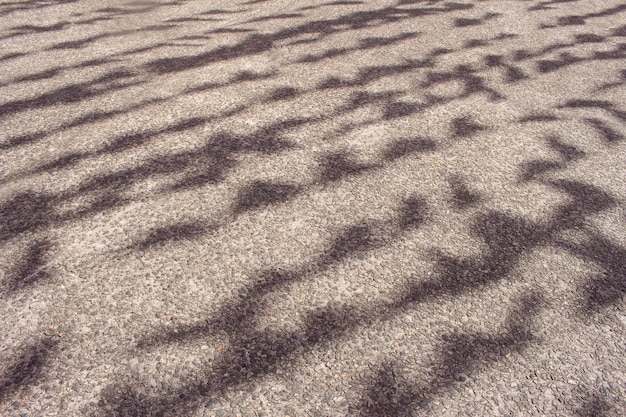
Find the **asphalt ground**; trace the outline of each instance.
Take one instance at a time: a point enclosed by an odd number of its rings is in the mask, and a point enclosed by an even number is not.
[[[0,12],[0,416],[26,416],[624,416],[626,412],[626,7],[621,1],[419,1],[150,1],[2,0]]]

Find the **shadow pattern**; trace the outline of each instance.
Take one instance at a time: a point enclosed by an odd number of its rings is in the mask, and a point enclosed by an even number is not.
[[[139,33],[154,34],[197,26],[199,31],[170,41],[151,41],[116,54],[16,75],[1,88],[55,80],[79,69],[117,67],[88,81],[78,81],[37,92],[33,98],[10,99],[0,104],[0,119],[5,121],[53,108],[61,111],[175,75],[248,60],[303,45],[319,47],[315,52],[292,57],[278,69],[252,71],[242,66],[219,81],[192,82],[181,91],[118,108],[71,115],[58,126],[7,138],[0,145],[2,151],[22,149],[73,128],[84,127],[194,95],[221,93],[232,87],[269,85],[255,99],[215,115],[180,117],[162,128],[117,133],[96,150],[71,152],[6,180],[10,181],[83,168],[96,159],[107,156],[124,157],[166,135],[195,135],[212,124],[247,114],[258,107],[290,106],[309,95],[339,93],[334,108],[315,117],[296,107],[286,119],[274,119],[247,135],[228,130],[209,135],[201,146],[147,158],[120,170],[94,175],[63,192],[18,191],[0,202],[0,243],[9,245],[15,239],[32,238],[26,253],[2,283],[9,295],[50,279],[51,229],[118,209],[138,201],[128,193],[135,184],[164,175],[175,180],[160,195],[205,190],[225,182],[244,154],[266,159],[302,146],[285,138],[298,129],[308,129],[322,121],[332,123],[367,109],[377,109],[379,115],[341,124],[335,132],[340,139],[356,129],[382,123],[400,124],[436,108],[455,107],[469,100],[485,99],[488,105],[504,104],[510,89],[580,65],[621,63],[626,57],[626,26],[608,28],[604,34],[573,32],[566,38],[529,49],[510,47],[513,40],[523,45],[521,34],[501,33],[491,37],[471,38],[484,27],[493,27],[504,15],[494,12],[478,13],[480,4],[422,0],[400,0],[394,5],[377,8],[360,1],[333,1],[244,19],[221,27],[223,21],[269,2],[258,0],[240,4],[241,9],[212,9],[192,15],[172,17],[130,30],[110,31],[53,43],[41,51],[56,55]],[[429,199],[418,193],[399,199],[393,215],[382,220],[356,219],[353,224],[336,231],[320,254],[290,269],[276,265],[259,271],[214,313],[191,324],[160,329],[142,338],[137,345],[138,353],[218,334],[230,343],[207,367],[197,370],[198,380],[149,392],[127,383],[111,383],[100,393],[106,408],[92,413],[99,416],[177,414],[189,412],[198,398],[225,396],[225,391],[259,380],[289,366],[296,359],[350,337],[359,328],[393,320],[400,314],[446,297],[475,294],[508,281],[525,256],[550,245],[602,270],[578,288],[585,314],[599,314],[622,301],[626,290],[626,249],[591,226],[589,219],[621,204],[618,198],[586,181],[560,178],[568,167],[592,154],[546,129],[543,147],[554,154],[552,159],[536,158],[516,165],[517,186],[543,186],[567,201],[535,221],[490,208],[486,196],[475,191],[464,175],[443,174],[449,206],[458,214],[468,215],[469,232],[487,248],[480,256],[454,256],[436,245],[430,253],[434,275],[403,271],[409,284],[388,301],[333,303],[307,311],[296,330],[260,330],[257,325],[270,297],[295,284],[313,280],[346,262],[363,259],[429,225],[433,208]],[[478,111],[449,114],[445,122],[451,141],[435,140],[413,132],[389,140],[370,160],[340,146],[326,147],[317,156],[313,182],[253,178],[235,186],[232,210],[222,222],[194,218],[153,228],[127,248],[130,254],[171,243],[198,240],[250,212],[258,213],[380,172],[395,164],[446,151],[459,144],[487,140],[493,128],[479,123]],[[493,334],[450,331],[443,336],[430,380],[412,382],[402,376],[393,362],[381,363],[356,407],[361,416],[412,415],[454,384],[462,383],[511,351],[522,351],[536,341],[532,322],[544,306],[540,296],[533,292],[513,301],[503,330]],[[550,126],[551,122],[580,121],[602,139],[591,147],[618,147],[624,140],[625,109],[601,94],[624,86],[622,69],[616,81],[605,83],[584,99],[570,99],[513,119],[517,126]],[[136,2],[118,7],[101,8],[85,19],[13,26],[2,32],[1,39],[12,42],[21,37],[63,35],[74,25],[91,25],[179,6],[182,2]],[[414,44],[419,52],[384,64],[369,64],[353,68],[352,74],[330,75],[308,87],[281,80],[282,73],[297,65],[311,71],[345,57],[383,53]],[[5,402],[22,388],[42,379],[54,342],[45,338],[9,364],[0,377],[0,402]],[[459,42],[427,51],[418,47],[424,32],[404,30],[418,19],[441,15],[465,37]],[[585,14],[563,15],[539,26],[543,29],[586,25],[589,20],[619,15],[626,9],[622,4]],[[0,16],[69,4],[73,0],[45,0],[0,4]],[[592,395],[575,413],[581,416],[602,415],[610,409],[607,400]],[[553,13],[578,0],[535,1],[526,11]],[[0,62],[19,62],[35,53],[9,52],[0,57]],[[354,35],[352,46],[320,47],[346,34]],[[358,31],[385,30],[395,25],[405,28],[399,33],[381,36]],[[411,77],[411,87],[387,83],[392,77]],[[327,18],[309,18],[307,13],[320,10],[337,10]],[[575,241],[561,236],[567,230],[581,231],[585,238]],[[446,97],[433,91],[458,84],[458,92]],[[470,52],[478,58],[469,62],[454,61],[451,57]],[[67,201],[88,200],[77,209],[64,210]],[[198,45],[200,52],[179,53],[177,47]],[[216,46],[211,40],[234,39]],[[146,52],[148,59],[133,61]]]

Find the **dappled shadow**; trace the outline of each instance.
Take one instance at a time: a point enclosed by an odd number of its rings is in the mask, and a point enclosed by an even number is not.
[[[431,392],[443,387],[446,382],[456,381],[464,382],[468,376],[478,371],[485,361],[497,361],[513,350],[520,351],[534,341],[534,336],[529,330],[531,322],[540,310],[540,299],[535,293],[524,297],[520,300],[516,300],[517,305],[513,305],[507,319],[505,331],[500,334],[493,335],[473,334],[452,334],[443,336],[445,344],[441,349],[441,354],[438,362],[441,366],[437,366],[438,372],[435,381],[431,382]]]
[[[10,363],[5,363],[0,366],[0,404],[11,399],[14,394],[25,387],[45,378],[45,368],[48,364],[50,355],[56,348],[58,341],[50,338],[43,338],[33,344],[25,348],[19,357],[15,358]]]
[[[240,83],[252,81],[257,81],[268,80],[277,75],[276,71],[257,72],[247,71],[240,71],[233,76],[228,81],[221,83],[205,83],[191,87],[185,91],[189,93],[205,91],[215,89],[232,86]]]
[[[337,238],[323,259],[323,264],[334,263],[346,258],[349,255],[353,255],[371,248],[374,242],[371,227],[365,224],[359,224],[349,228]]]
[[[626,69],[620,72],[618,81],[610,82],[604,84],[598,88],[598,91],[603,91],[608,90],[613,88],[626,86]]]
[[[481,198],[477,192],[472,191],[461,177],[457,176],[454,176],[449,180],[452,192],[452,198],[451,202],[454,207],[460,210],[464,210],[476,205],[480,202]]]
[[[481,25],[499,16],[499,13],[486,13],[485,15],[479,18],[456,18],[454,21],[454,26],[458,27],[462,27],[473,26]]]
[[[14,197],[9,201],[5,202],[0,208],[0,240],[6,240],[18,234],[48,226],[55,221],[57,216],[51,213],[55,203],[58,201],[57,197],[50,194],[37,193],[33,192],[24,192]]]
[[[428,73],[427,79],[422,84],[422,88],[427,88],[452,81],[460,81],[463,85],[463,91],[454,99],[459,99],[480,93],[486,94],[492,100],[496,101],[504,98],[498,91],[488,86],[484,77],[478,75],[478,70],[470,65],[462,64],[457,66],[451,71],[435,71]]]
[[[281,203],[286,201],[300,192],[299,186],[291,184],[285,184],[260,181],[255,181],[247,187],[240,191],[235,204],[235,213],[239,213],[264,207],[271,204]]]
[[[0,56],[0,62],[5,61],[11,60],[17,58],[27,55],[26,53],[20,52],[12,52]]]
[[[53,134],[64,130],[68,128],[79,126],[88,123],[94,123],[100,120],[106,119],[123,113],[123,111],[111,111],[109,112],[95,112],[78,118],[72,121],[64,123],[61,127],[47,130],[41,130],[37,132],[28,134],[22,134],[10,137],[7,140],[0,144],[0,149],[5,150],[35,143]],[[126,109],[129,111],[133,109]]]
[[[18,100],[10,101],[0,105],[0,116],[5,117],[13,113],[61,104],[68,104],[77,103],[87,99],[91,98],[140,84],[142,81],[134,80],[124,81],[130,78],[134,78],[134,74],[125,70],[121,70],[108,73],[90,82],[72,84],[68,86],[60,88],[52,92],[48,92],[31,99]]]
[[[597,394],[593,394],[588,396],[580,407],[574,410],[574,415],[577,417],[604,417],[611,410],[611,406],[607,402],[601,395]]]
[[[551,28],[559,26],[585,25],[588,20],[596,18],[609,16],[621,13],[626,11],[626,4],[621,4],[616,6],[605,9],[595,12],[579,15],[570,15],[558,17],[555,24],[545,24],[540,27],[544,28]]]
[[[337,152],[325,155],[324,155],[319,164],[320,166],[320,178],[323,183],[329,183],[338,181],[352,175],[356,175],[365,171],[373,169],[374,165],[361,163],[353,160],[347,152]]]
[[[557,136],[551,135],[547,140],[548,146],[553,150],[557,152],[563,161],[568,162],[574,161],[584,157],[586,154],[573,145],[568,144],[563,141]]]
[[[27,2],[16,0],[4,2],[0,4],[0,16],[3,16],[11,14],[15,12],[33,10],[38,10],[54,6],[76,3],[79,0],[32,0]]]
[[[504,57],[501,55],[497,55],[493,54],[486,56],[486,62],[487,66],[492,67],[498,67],[506,69],[506,80],[511,83],[518,82],[530,77],[521,69],[511,64],[506,63]]]
[[[415,38],[420,34],[416,32],[412,32],[408,33],[403,33],[399,35],[390,37],[366,38],[359,40],[359,44],[357,46],[345,48],[336,48],[330,49],[319,55],[308,55],[299,59],[298,62],[305,63],[314,63],[328,58],[332,58],[351,53],[360,51],[394,45],[392,44]]]
[[[110,32],[79,39],[70,41],[66,41],[52,45],[47,49],[52,50],[67,50],[82,49],[89,45],[105,39],[130,35],[137,32],[145,32],[164,31],[172,29],[176,27],[175,25],[153,25],[131,30],[125,30],[114,32]],[[153,48],[156,46],[152,46],[149,48]]]
[[[416,389],[394,370],[391,363],[385,363],[379,369],[367,392],[363,396],[361,403],[358,407],[360,411],[359,416],[366,417],[395,416],[412,416],[412,406],[419,397]]]
[[[292,122],[279,122],[262,130],[255,134],[245,137],[233,136],[226,134],[217,135],[211,141],[196,152],[191,152],[187,155],[181,154],[179,160],[174,162],[173,167],[180,165],[194,168],[187,176],[172,186],[172,190],[194,188],[209,184],[214,184],[223,180],[226,172],[236,165],[235,155],[239,153],[254,153],[270,155],[284,151],[293,147],[290,142],[281,138],[280,133],[290,127],[305,122],[296,120]]]
[[[45,281],[50,278],[50,273],[48,270],[48,262],[47,255],[51,248],[51,243],[45,239],[37,241],[28,247],[27,251],[17,264],[7,272],[3,280],[2,286],[5,291],[12,292],[32,286]]]
[[[363,4],[365,2],[358,0],[335,0],[337,1],[332,1],[315,5],[301,7],[303,8],[299,9],[303,11],[308,10],[313,10],[328,7],[352,6]]]
[[[464,117],[459,117],[452,120],[452,127],[453,135],[459,137],[470,137],[481,131],[485,130],[487,128],[473,120],[468,116],[462,116]]]
[[[242,384],[244,381],[274,372],[295,354],[302,354],[315,346],[343,336],[356,327],[380,320],[387,320],[417,299],[402,297],[389,304],[367,305],[333,305],[309,312],[298,330],[286,333],[256,330],[253,318],[263,306],[263,297],[295,282],[306,278],[311,272],[363,252],[372,250],[381,239],[374,236],[374,228],[365,224],[352,227],[340,234],[318,263],[290,271],[269,271],[260,275],[260,280],[253,286],[243,292],[236,302],[230,303],[210,320],[196,326],[145,339],[139,346],[145,349],[163,343],[181,342],[190,338],[202,337],[204,333],[226,332],[236,344],[215,361],[204,382],[161,396],[158,400],[147,398],[126,398],[111,394],[121,388],[113,387],[104,394],[106,401],[116,405],[118,412],[149,412],[173,410],[187,402],[189,395],[211,395],[229,386]],[[506,323],[506,333],[496,336],[447,337],[449,347],[444,349],[441,362],[446,373],[437,376],[426,391],[421,390],[420,397],[437,392],[444,386],[443,382],[474,371],[473,363],[467,360],[475,356],[495,360],[511,350],[520,348],[532,339],[529,324],[539,305],[539,296],[531,295],[523,298],[511,312]],[[487,241],[493,252],[502,252],[517,245],[495,232]],[[422,219],[415,220],[415,212],[424,212],[423,203],[417,199],[407,202],[401,213],[408,209],[412,214],[412,221],[399,223],[413,225],[421,223]],[[431,297],[451,288],[432,288]],[[484,282],[476,279],[465,285],[478,287]],[[529,237],[522,236],[514,241],[521,242]],[[407,394],[407,402],[415,396]],[[401,219],[406,218],[406,214],[399,214]],[[122,392],[129,391],[121,387]]]
[[[556,6],[563,3],[571,3],[581,1],[579,0],[549,0],[547,1],[541,1],[535,5],[528,8],[527,10],[530,11],[535,11],[550,10],[556,8],[555,5]]]
[[[381,247],[390,240],[400,238],[403,233],[417,228],[426,220],[428,213],[427,205],[423,197],[413,196],[401,202],[394,217],[382,223],[364,222],[357,223],[339,232],[335,238],[329,243],[329,247],[315,259],[300,267],[292,269],[278,268],[259,272],[255,283],[241,291],[239,296],[216,314],[214,320],[205,321],[198,325],[168,333],[164,335],[156,334],[140,342],[141,347],[151,346],[178,340],[201,337],[203,332],[225,331],[235,338],[247,333],[241,331],[247,327],[251,332],[254,325],[252,319],[262,305],[261,301],[264,296],[296,282],[304,280],[318,272],[324,271],[337,264],[350,258],[365,255],[375,249]],[[349,314],[354,319],[366,317],[355,316],[355,311]]]
[[[526,162],[521,165],[520,182],[526,182],[543,179],[545,174],[566,168],[567,164],[577,160],[585,156],[586,154],[574,146],[566,143],[556,136],[549,136],[546,140],[548,147],[556,153],[560,157],[556,160],[549,160],[539,159]]]
[[[104,16],[105,17],[94,17],[81,20],[63,21],[47,25],[37,25],[27,24],[16,26],[9,28],[10,33],[4,36],[0,36],[0,40],[35,34],[44,34],[48,32],[57,32],[62,31],[72,26],[78,25],[83,26],[90,25],[99,22],[112,20],[112,18]]]
[[[610,195],[588,178],[562,179],[574,162],[623,145],[626,110],[601,94],[623,85],[624,74],[594,83],[598,90],[588,94],[575,81],[568,86],[566,70],[582,65],[616,65],[626,58],[624,27],[569,32],[567,28],[626,11],[623,5],[579,15],[552,16],[544,26],[563,26],[563,36],[541,43],[532,38],[538,31],[506,33],[494,27],[511,18],[491,4],[409,0],[381,6],[359,1],[332,1],[272,12],[269,0],[241,2],[236,8],[184,11],[182,3],[137,2],[88,12],[79,19],[12,26],[0,34],[6,41],[55,35],[36,52],[7,52],[0,61],[26,67],[21,58],[94,52],[77,63],[16,71],[1,88],[24,89],[30,98],[7,97],[0,107],[2,121],[35,118],[54,106],[50,124],[37,122],[32,133],[18,126],[0,144],[14,170],[1,179],[13,187],[0,204],[0,243],[10,245],[22,238],[28,246],[21,259],[4,278],[8,296],[47,280],[55,239],[72,226],[147,207],[160,198],[171,198],[172,221],[133,225],[131,244],[114,253],[117,258],[151,256],[168,263],[168,245],[203,245],[206,251],[223,251],[228,226],[250,220],[262,230],[270,216],[279,230],[290,221],[274,215],[312,202],[335,205],[344,186],[363,185],[364,212],[347,221],[340,212],[322,247],[311,237],[308,257],[257,261],[244,254],[246,277],[233,273],[223,299],[206,288],[216,305],[211,314],[181,324],[171,323],[138,336],[136,357],[164,348],[175,350],[203,338],[223,338],[225,346],[203,365],[194,366],[190,379],[152,388],[148,383],[166,377],[143,375],[106,379],[97,415],[191,414],[198,398],[216,398],[285,370],[305,356],[352,337],[363,327],[389,323],[408,312],[445,299],[459,305],[462,296],[483,294],[497,285],[509,286],[526,259],[547,247],[560,250],[595,269],[576,290],[586,314],[605,314],[620,303],[626,291],[625,248],[593,227],[592,218],[621,204],[620,196]],[[393,362],[384,362],[372,375],[357,407],[362,416],[407,415],[429,407],[429,401],[512,351],[521,351],[536,339],[531,328],[542,303],[534,292],[513,301],[503,329],[490,334],[445,327],[425,380],[410,382]],[[297,286],[335,278],[374,293],[342,300],[343,294],[300,312],[292,328],[262,327],[261,321],[275,299]],[[36,380],[46,361],[36,346],[7,370],[0,401]],[[520,190],[543,193],[553,210],[526,217],[505,210]],[[504,161],[499,136],[504,128],[524,130],[519,137],[552,154],[523,152]],[[73,39],[70,27],[129,17],[151,22],[132,29],[88,33]],[[484,169],[473,153],[488,159],[510,201],[497,200],[486,181],[477,186],[468,181]],[[579,123],[598,137],[579,147],[562,126]],[[564,89],[562,97],[536,100],[549,76],[554,73]],[[542,10],[566,9],[573,0],[550,0],[521,7],[543,18]],[[379,283],[358,281],[364,271],[378,280],[402,276],[401,284],[389,279],[390,293],[378,298]],[[452,247],[458,225],[473,239],[461,256]],[[67,188],[57,192],[32,185],[71,177]],[[96,52],[118,38],[129,43],[104,58]],[[306,171],[302,183],[282,174],[281,164]],[[433,21],[453,35],[432,45]],[[204,203],[225,209],[212,220],[201,217]],[[275,163],[271,170],[253,175],[238,168]],[[382,219],[377,217],[389,201],[368,202],[369,195],[396,200]],[[580,415],[596,415],[597,401],[591,399],[580,407]],[[194,201],[197,217],[180,214],[178,205]],[[405,252],[397,270],[391,255],[377,256],[394,248]],[[239,238],[251,247],[265,244],[244,232]],[[88,146],[54,147],[84,138]],[[296,218],[293,230],[317,226]],[[0,15],[23,6],[0,4]],[[37,1],[23,7],[52,6],[54,2]],[[143,117],[160,120],[146,129]],[[380,261],[382,274],[368,273]],[[569,230],[578,232],[579,239],[567,238]],[[239,247],[223,256],[238,256]],[[101,164],[111,158],[116,168]],[[344,275],[344,267],[360,270]],[[477,146],[465,155],[463,146]],[[137,93],[136,101],[121,97]]]
[[[437,13],[451,12],[461,10],[471,9],[474,5],[457,3],[444,3],[440,6],[411,8],[390,7],[368,11],[360,11],[325,20],[316,20],[268,34],[252,34],[241,42],[232,46],[224,46],[208,52],[184,57],[166,58],[154,60],[146,65],[146,69],[152,72],[160,74],[182,71],[205,66],[212,63],[263,53],[273,48],[277,42],[292,39],[296,40],[305,35],[313,35],[317,41],[331,34],[337,34],[345,31],[380,25]]]
[[[521,219],[517,219],[500,213],[492,212],[477,219],[473,225],[473,232],[482,239],[489,249],[485,257],[467,258],[458,258],[442,253],[437,254],[437,261],[440,274],[438,278],[417,283],[413,287],[404,297],[401,302],[421,302],[435,294],[445,294],[455,296],[507,278],[508,274],[516,264],[521,254],[528,251],[540,241],[541,233],[536,227]]]
[[[0,240],[6,240],[26,231],[35,231],[66,221],[75,220],[127,204],[132,200],[124,194],[133,184],[159,174],[184,173],[184,177],[172,186],[173,190],[197,187],[222,181],[227,170],[236,165],[235,155],[239,153],[256,153],[269,155],[283,151],[292,147],[291,143],[279,137],[280,133],[292,126],[298,126],[299,121],[278,123],[250,136],[235,136],[224,134],[214,136],[203,146],[196,150],[164,155],[149,160],[138,166],[124,170],[97,176],[81,183],[76,189],[56,194],[27,192],[18,194],[0,206]],[[108,152],[135,146],[137,141],[144,141],[156,134],[179,131],[203,123],[202,119],[193,118],[179,124],[154,133],[143,134],[122,138],[108,146]],[[47,169],[67,167],[73,165],[91,153],[68,155],[48,166]],[[70,211],[60,211],[61,206],[69,200],[85,197],[89,195],[93,196],[90,202]]]
[[[581,109],[600,109],[605,111],[611,115],[623,121],[626,121],[626,111],[618,109],[620,108],[610,101],[606,100],[597,100],[579,99],[574,100],[569,100],[564,104],[560,106],[560,108]]]
[[[547,113],[534,113],[536,114],[531,114],[527,116],[525,116],[519,119],[520,124],[521,123],[540,122],[550,122],[555,121],[560,119],[555,115]]]
[[[163,244],[169,242],[173,242],[190,239],[203,235],[215,229],[215,226],[204,222],[196,221],[194,222],[183,222],[167,226],[154,229],[142,240],[132,245],[130,249],[137,249],[144,250],[150,247]]]
[[[465,333],[443,334],[443,344],[439,346],[437,358],[427,366],[433,376],[427,381],[408,381],[396,372],[390,364],[383,364],[370,386],[358,408],[361,416],[412,416],[415,409],[428,408],[433,399],[452,388],[456,384],[461,384],[492,362],[500,361],[504,356],[513,351],[521,352],[536,339],[532,332],[532,322],[542,308],[542,301],[539,295],[535,293],[524,294],[520,299],[514,300],[509,310],[503,331],[497,334]]]
[[[616,202],[609,196],[596,187],[572,181],[559,180],[546,183],[570,196],[571,202],[557,208],[547,224],[538,224],[503,213],[492,211],[477,217],[472,225],[473,233],[487,245],[488,250],[483,257],[459,258],[440,252],[436,254],[438,268],[440,275],[435,279],[415,283],[399,302],[403,304],[407,302],[421,302],[435,294],[459,295],[505,279],[517,264],[521,256],[541,246],[557,243],[557,233],[565,230],[583,227],[586,217],[614,206]],[[599,260],[587,255],[584,260],[595,263]],[[609,260],[607,267],[613,265]]]
[[[584,120],[597,131],[606,142],[611,143],[621,141],[625,139],[625,136],[616,130],[612,128],[605,122],[599,119],[595,118],[589,118]]]
[[[620,301],[626,292],[626,249],[595,233],[590,232],[583,242],[571,242],[564,240],[557,240],[557,245],[566,249],[571,253],[587,262],[591,262],[602,268],[602,272],[588,277],[581,289],[584,300],[584,306],[589,312]]]
[[[368,66],[360,69],[354,78],[350,79],[344,79],[336,77],[331,77],[319,83],[318,88],[323,90],[328,89],[355,87],[364,86],[381,79],[394,76],[424,68],[432,67],[435,63],[429,58],[422,60],[407,60],[400,64],[373,66]]]
[[[436,142],[427,138],[405,138],[403,139],[398,139],[394,141],[387,147],[383,153],[383,160],[390,162],[400,158],[418,153],[433,151],[437,148]]]

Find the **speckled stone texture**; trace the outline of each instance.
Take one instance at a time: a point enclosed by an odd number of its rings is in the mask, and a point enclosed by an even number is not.
[[[347,1],[319,0],[181,1],[1,0],[0,13],[0,416],[120,417],[213,416],[515,416],[622,417],[626,413],[626,5],[620,0]]]

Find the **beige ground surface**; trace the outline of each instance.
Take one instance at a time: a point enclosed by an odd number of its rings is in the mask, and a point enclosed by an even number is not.
[[[327,0],[187,1],[153,2],[38,0],[0,3],[0,416],[573,416],[622,416],[626,414],[626,6],[622,1],[545,0],[513,1]]]

